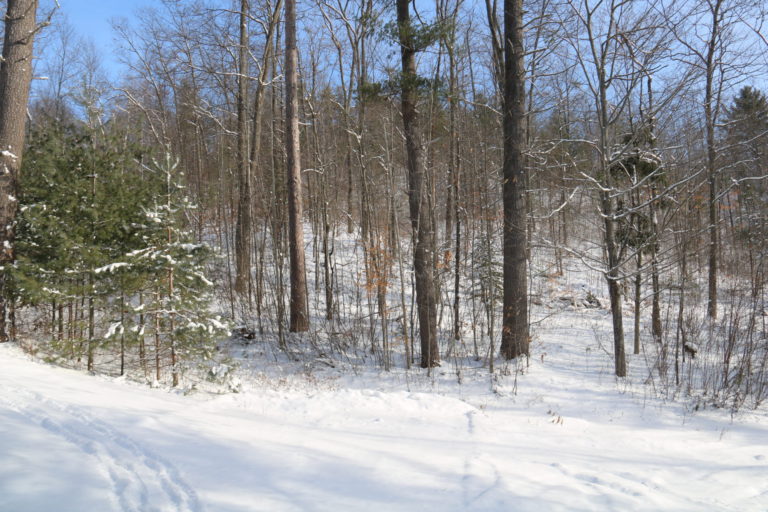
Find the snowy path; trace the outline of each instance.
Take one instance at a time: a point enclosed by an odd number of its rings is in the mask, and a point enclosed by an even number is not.
[[[591,510],[768,511],[768,423],[763,412],[730,424],[724,413],[703,413],[683,421],[673,408],[658,405],[643,407],[637,400],[617,392],[612,382],[588,387],[567,374],[567,367],[539,366],[526,376],[517,397],[491,395],[478,383],[458,389],[443,384],[439,394],[367,387],[274,390],[252,389],[238,395],[186,397],[31,362],[13,346],[0,346],[0,512],[85,511],[356,511],[429,510],[452,511],[586,511]]]
[[[145,450],[135,441],[77,407],[67,406],[20,387],[3,384],[0,388],[0,406],[20,416],[28,426],[40,427],[48,433],[71,445],[82,453],[78,459],[92,462],[109,481],[113,496],[121,511],[129,512],[156,509],[199,511],[200,507],[197,497],[193,490],[181,480],[176,469],[152,453]]]

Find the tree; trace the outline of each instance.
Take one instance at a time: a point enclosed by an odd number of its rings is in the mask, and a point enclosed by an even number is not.
[[[710,34],[704,54],[698,54],[704,62],[705,82],[704,103],[706,134],[707,160],[707,173],[709,197],[708,207],[709,215],[708,233],[710,238],[708,250],[709,260],[707,313],[710,318],[714,320],[717,316],[717,294],[719,238],[718,233],[718,194],[717,179],[715,130],[719,115],[719,92],[716,88],[716,73],[718,69],[718,57],[720,52],[722,39],[724,0],[708,0],[707,7],[711,16]]]
[[[301,332],[309,329],[303,227],[302,182],[301,169],[298,94],[298,54],[296,40],[296,0],[285,0],[285,41],[286,53],[285,57],[286,117],[286,142],[288,185],[290,272],[291,291],[290,298],[290,332]]]
[[[460,310],[461,232],[460,199],[459,195],[460,185],[461,160],[460,155],[460,138],[458,128],[458,114],[460,100],[458,86],[457,45],[457,24],[458,16],[463,0],[457,0],[451,5],[450,0],[436,0],[436,9],[441,20],[447,26],[447,30],[443,31],[441,42],[448,56],[448,79],[449,125],[448,129],[449,143],[449,152],[447,166],[445,229],[446,254],[450,254],[450,243],[453,235],[455,244],[454,251],[453,316],[454,316],[453,337],[450,347],[455,347],[455,342],[461,339],[461,327]],[[455,221],[455,233],[452,225]],[[449,348],[448,353],[453,349]]]
[[[429,214],[428,192],[425,180],[424,148],[418,132],[418,114],[417,105],[419,78],[417,73],[415,56],[425,42],[424,34],[420,34],[411,21],[409,9],[410,0],[397,0],[397,26],[401,57],[400,91],[408,177],[409,208],[411,222],[415,243],[413,259],[416,285],[416,300],[418,313],[421,348],[421,367],[430,368],[439,364],[440,357],[437,342],[437,327],[436,294],[434,280],[434,263],[435,241],[433,226]]]
[[[705,162],[707,189],[708,277],[707,315],[712,321],[718,317],[718,280],[721,250],[720,229],[721,184],[719,179],[722,169],[720,164],[721,150],[717,136],[717,131],[723,112],[723,92],[727,85],[727,78],[731,78],[749,68],[751,50],[743,46],[748,39],[737,34],[745,27],[739,27],[744,20],[754,16],[754,4],[729,0],[707,0],[692,4],[692,10],[684,12],[685,20],[679,27],[695,26],[696,30],[689,31],[681,30],[676,33],[677,40],[688,49],[690,65],[703,74],[704,88],[702,101],[704,118]]]
[[[758,297],[765,281],[764,261],[768,253],[763,245],[768,233],[768,208],[765,200],[768,193],[768,152],[765,147],[768,140],[768,100],[762,91],[746,85],[739,91],[732,104],[725,112],[725,140],[727,150],[724,155],[731,170],[731,185],[734,190],[736,205],[730,212],[735,248],[741,246],[747,249],[746,255],[749,266],[749,278],[753,297]],[[739,262],[744,261],[740,252],[737,257]]]
[[[126,293],[128,280],[115,281],[97,275],[96,269],[121,262],[124,254],[139,247],[136,243],[141,241],[137,227],[144,225],[145,218],[142,209],[159,188],[136,172],[135,157],[139,150],[120,140],[119,134],[101,135],[98,129],[55,123],[38,127],[32,132],[22,175],[17,237],[18,257],[11,273],[11,283],[17,300],[23,305],[39,306],[50,304],[61,325],[57,339],[74,354],[87,356],[87,369],[94,370],[94,357],[97,346],[98,312],[109,309],[110,298]],[[68,329],[69,335],[63,339],[63,310],[65,306],[70,312],[68,325],[81,324],[76,328]],[[73,307],[88,315],[86,320],[71,312]]]
[[[14,234],[19,192],[18,184],[25,134],[27,104],[32,74],[33,41],[37,30],[36,17],[38,0],[8,0],[5,21],[4,41],[0,69],[0,227],[0,265],[4,269],[14,261]],[[0,275],[0,342],[8,341],[9,337],[6,328],[6,275],[4,271]]]
[[[728,145],[734,147],[734,155],[742,166],[746,165],[756,172],[762,163],[760,159],[765,155],[764,142],[768,136],[768,100],[763,92],[750,86],[745,86],[739,91],[732,104],[725,112],[726,124],[726,133]]]
[[[637,192],[637,165],[622,165],[622,161],[633,162],[631,153],[637,149],[637,135],[624,136],[635,95],[647,73],[647,64],[636,57],[641,51],[650,56],[657,53],[658,44],[654,32],[655,23],[652,6],[634,4],[620,0],[611,0],[607,2],[569,2],[567,13],[561,22],[565,30],[572,29],[568,42],[575,52],[576,64],[580,70],[589,96],[590,131],[593,166],[592,175],[583,174],[595,189],[602,222],[603,272],[608,288],[613,331],[615,375],[623,378],[627,373],[624,336],[621,281],[624,277],[622,267],[625,262],[624,246],[619,238],[621,221],[635,213],[628,198]],[[648,175],[660,172],[658,164]],[[646,113],[651,119],[658,110],[656,105],[654,112]]]
[[[205,276],[205,266],[210,260],[210,249],[204,244],[194,244],[183,214],[193,209],[179,182],[176,163],[168,159],[149,168],[138,164],[146,149],[126,142],[120,131],[104,134],[84,126],[53,124],[33,131],[25,160],[17,238],[18,258],[10,275],[10,284],[21,305],[51,310],[51,344],[43,349],[54,357],[87,358],[87,369],[95,371],[99,353],[119,354],[121,375],[126,371],[126,355],[137,347],[142,366],[147,365],[145,336],[154,340],[156,379],[160,380],[162,366],[170,365],[173,385],[180,383],[181,363],[194,357],[205,359],[211,354],[213,337],[222,334],[223,324],[208,311],[210,282]]]
[[[72,66],[81,46],[76,39],[75,28],[63,17],[51,27],[50,36],[50,41],[42,50],[42,71],[49,78],[38,87],[38,96],[31,108],[31,119],[44,121],[72,119],[73,115],[68,95],[79,71],[79,66]]]
[[[529,353],[529,332],[527,302],[527,233],[525,196],[526,176],[523,154],[523,147],[525,143],[525,77],[523,35],[523,0],[505,0],[504,9],[505,42],[504,49],[503,116],[504,151],[503,170],[503,201],[504,219],[503,252],[503,323],[501,347],[502,354],[509,360]]]
[[[184,187],[178,179],[178,162],[167,153],[162,161],[153,161],[153,165],[147,168],[162,182],[162,193],[154,195],[151,207],[144,210],[146,224],[139,234],[144,247],[124,254],[128,265],[118,267],[118,273],[130,272],[146,276],[144,294],[152,298],[141,311],[153,319],[153,333],[155,349],[155,379],[159,381],[161,377],[161,360],[164,355],[169,362],[173,387],[178,386],[182,372],[181,362],[187,360],[210,359],[214,349],[213,340],[227,332],[227,325],[208,310],[212,285],[205,275],[205,266],[211,255],[210,247],[203,243],[192,243],[193,237],[184,220],[184,213],[195,208],[184,192]]]
[[[238,162],[238,202],[235,245],[236,275],[234,288],[236,292],[242,296],[249,294],[251,263],[252,241],[251,168],[248,150],[247,119],[249,50],[248,15],[249,4],[248,0],[241,0],[239,17],[240,25],[238,61],[239,65],[237,99],[237,116],[238,138],[237,144]]]

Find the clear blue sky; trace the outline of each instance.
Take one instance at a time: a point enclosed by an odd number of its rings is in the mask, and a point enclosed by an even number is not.
[[[111,18],[121,17],[132,18],[134,11],[141,7],[154,4],[154,0],[59,0],[61,14],[65,15],[75,30],[78,36],[92,40],[102,55],[104,65],[110,72],[114,71],[114,60],[113,51],[114,47],[113,34],[110,23]]]

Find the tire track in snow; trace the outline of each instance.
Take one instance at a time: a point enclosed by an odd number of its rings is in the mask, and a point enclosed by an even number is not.
[[[1,385],[0,403],[54,435],[62,438],[86,454],[95,458],[111,484],[115,500],[121,512],[202,512],[203,509],[195,492],[183,479],[177,469],[171,464],[142,446],[136,441],[102,421],[93,417],[77,407],[61,404],[36,393],[13,386]]]

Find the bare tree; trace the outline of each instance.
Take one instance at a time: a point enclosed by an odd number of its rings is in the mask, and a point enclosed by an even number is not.
[[[238,163],[238,202],[235,245],[236,274],[234,288],[237,293],[243,296],[249,292],[250,277],[252,254],[252,242],[251,169],[248,148],[248,110],[247,105],[248,101],[249,45],[248,18],[249,0],[241,0],[239,18],[240,25],[239,32],[237,110],[237,122],[238,134],[237,145]]]
[[[525,77],[523,35],[523,0],[505,0],[504,9],[505,42],[504,49],[503,128],[504,140],[503,185],[504,234],[503,239],[503,320],[501,352],[509,360],[528,353],[529,335],[527,295],[527,232],[525,194],[526,182],[523,153],[525,141]]]
[[[296,0],[285,0],[285,36],[286,136],[286,144],[288,183],[289,232],[290,244],[290,277],[291,285],[290,308],[290,332],[302,332],[308,330],[309,326],[307,299],[303,227],[302,182],[301,170],[298,96],[297,92],[298,78],[298,55],[296,39]]]
[[[706,81],[704,102],[706,131],[707,161],[707,171],[709,194],[709,245],[708,250],[709,262],[707,311],[710,318],[715,319],[717,315],[717,303],[718,231],[718,207],[717,196],[715,130],[719,108],[719,94],[715,94],[715,75],[717,63],[715,59],[719,49],[722,33],[723,0],[710,1],[706,2],[711,15],[711,28],[710,35],[703,58],[705,65],[705,77]]]
[[[718,315],[718,275],[721,262],[720,217],[719,210],[722,204],[723,188],[719,178],[722,173],[721,150],[717,134],[723,110],[723,95],[733,78],[745,74],[753,66],[755,57],[749,36],[750,20],[760,19],[759,7],[755,4],[728,0],[707,0],[694,3],[691,9],[680,13],[682,17],[674,26],[675,38],[687,49],[686,63],[703,74],[704,86],[702,102],[704,113],[705,166],[707,178],[708,246],[707,250],[708,268],[708,284],[707,315],[714,320]]]
[[[37,51],[43,54],[41,67],[46,79],[40,88],[31,110],[33,120],[40,116],[47,121],[52,119],[61,120],[71,115],[67,95],[71,86],[77,75],[77,67],[71,65],[81,45],[77,40],[75,30],[65,17],[59,17],[52,25],[47,46],[42,49],[39,40],[37,46]]]
[[[631,103],[646,71],[636,60],[635,52],[654,52],[655,48],[648,39],[653,20],[649,6],[634,7],[629,1],[612,0],[608,2],[571,2],[563,23],[564,28],[573,22],[569,43],[575,52],[576,64],[580,69],[593,107],[589,114],[593,119],[594,141],[590,143],[593,152],[594,166],[593,175],[583,174],[595,188],[603,229],[602,252],[605,258],[603,271],[608,287],[613,330],[615,374],[620,377],[626,376],[626,358],[625,354],[621,281],[625,277],[622,271],[626,246],[622,241],[621,227],[635,212],[626,200],[637,190],[638,180],[634,171],[624,163],[637,142],[636,138],[623,133]]]
[[[424,164],[424,148],[417,128],[418,114],[417,108],[418,80],[415,57],[419,48],[415,31],[411,21],[409,9],[409,0],[397,0],[397,19],[402,68],[401,81],[401,103],[408,173],[409,205],[412,229],[415,235],[414,260],[414,268],[416,284],[416,298],[419,322],[421,349],[421,366],[426,369],[435,366],[439,363],[439,354],[436,337],[437,323],[436,302],[434,278],[434,256],[435,243],[433,227],[429,213]]]
[[[460,200],[459,196],[461,164],[460,153],[460,136],[458,130],[459,93],[458,86],[457,43],[457,29],[458,13],[464,0],[456,0],[452,3],[448,0],[437,0],[436,9],[440,18],[447,27],[443,32],[441,40],[448,57],[449,117],[449,151],[447,167],[446,203],[445,224],[445,237],[448,254],[452,235],[454,238],[454,255],[453,312],[453,338],[450,347],[454,347],[456,341],[460,340],[461,336],[460,304],[461,236]],[[455,233],[453,227],[455,221]]]

